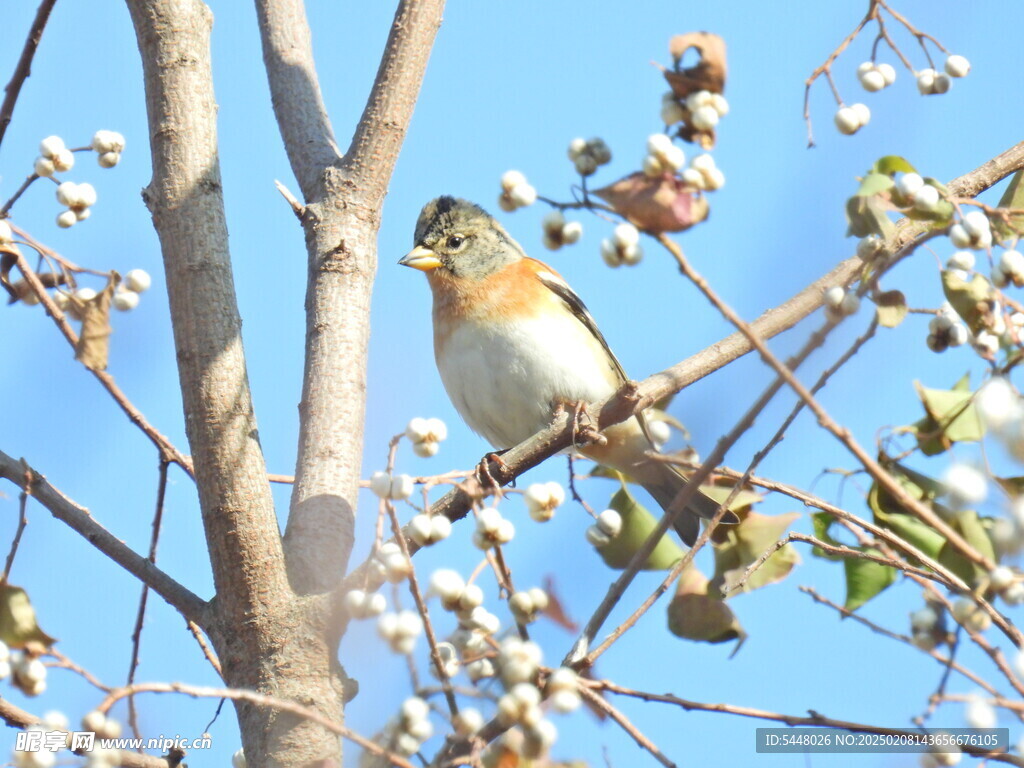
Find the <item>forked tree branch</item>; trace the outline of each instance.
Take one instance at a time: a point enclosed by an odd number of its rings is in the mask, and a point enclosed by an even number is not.
[[[306,21],[296,0],[259,0],[261,19],[291,26],[272,34],[264,30],[263,41],[270,85],[286,145],[307,202],[301,213],[308,255],[306,355],[300,411],[299,442],[295,480],[285,538],[289,574],[293,588],[301,594],[329,591],[345,573],[353,539],[354,519],[362,461],[370,300],[377,262],[377,235],[381,205],[415,104],[444,4],[443,0],[403,0],[398,7],[371,93],[346,155],[326,168],[321,165],[336,153],[316,87]],[[316,100],[316,105],[295,111],[284,108],[302,95]],[[302,157],[306,149],[301,140],[312,141],[316,164]]]
[[[152,589],[187,619],[201,625],[207,620],[208,604],[144,557],[135,552],[105,528],[84,508],[74,503],[53,486],[40,474],[22,462],[0,451],[0,475],[28,493],[57,518],[81,535],[96,548]]]

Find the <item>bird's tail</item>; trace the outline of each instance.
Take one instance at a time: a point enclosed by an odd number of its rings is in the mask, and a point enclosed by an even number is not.
[[[671,465],[649,459],[640,467],[641,471],[637,473],[641,484],[666,512],[677,495],[687,483],[686,478]],[[697,490],[686,507],[677,517],[674,526],[682,541],[692,547],[699,535],[700,527],[699,519],[711,519],[721,505]],[[729,511],[722,518],[722,523],[738,523],[739,519],[733,512]]]

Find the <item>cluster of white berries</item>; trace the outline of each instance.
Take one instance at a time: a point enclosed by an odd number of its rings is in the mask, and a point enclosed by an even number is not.
[[[991,272],[991,279],[994,286],[1001,288],[1005,287],[1012,283],[1016,287],[1024,287],[1024,254],[1015,249],[1007,249],[1002,251],[999,258]]]
[[[14,238],[13,231],[9,223],[5,219],[0,219],[0,245],[8,245],[14,242]]]
[[[941,196],[937,187],[926,183],[922,176],[914,172],[902,173],[895,183],[896,190],[917,210],[928,213],[935,210],[941,200]]]
[[[231,762],[232,768],[247,768],[247,760],[245,756],[244,750],[240,748],[232,755]]]
[[[1024,404],[1019,394],[1006,377],[996,376],[985,383],[977,393],[974,402],[980,418],[988,431],[1002,441],[1009,450],[1020,459],[1024,456]],[[1020,529],[1024,530],[1024,497],[1019,497],[1013,507],[1021,513],[1018,517]]]
[[[479,511],[476,516],[476,525],[473,535],[473,543],[480,549],[485,550],[508,543],[515,537],[515,527],[511,521],[503,517],[498,509],[493,507],[487,507]]]
[[[685,155],[681,147],[674,143],[669,135],[662,133],[650,135],[647,141],[647,155],[643,158],[642,168],[645,175],[650,178],[656,178],[668,173],[673,173],[681,169],[685,163]]]
[[[631,266],[638,264],[643,259],[643,252],[639,242],[639,232],[636,227],[627,221],[616,226],[612,237],[603,239],[601,245],[601,254],[603,259],[608,266],[616,268],[624,264]]]
[[[432,515],[421,513],[414,516],[405,528],[408,535],[421,547],[432,545],[449,537],[452,529],[451,521],[442,514]]]
[[[47,669],[42,660],[35,656],[25,652],[11,652],[5,644],[0,643],[0,673],[0,677],[5,677],[10,673],[13,684],[28,696],[38,696],[46,690]]]
[[[528,183],[525,176],[517,170],[508,170],[501,178],[502,192],[498,199],[499,207],[506,212],[512,212],[520,208],[532,205],[537,200],[537,193],[534,187]]]
[[[565,493],[560,483],[552,482],[531,484],[525,491],[524,500],[531,518],[536,521],[541,522],[549,521],[554,515],[555,511],[565,500]]]
[[[559,249],[563,246],[576,243],[582,235],[583,230],[581,222],[575,221],[567,221],[561,211],[551,211],[542,219],[543,237],[543,243],[546,248],[553,251]]]
[[[541,693],[535,682],[542,659],[542,651],[536,643],[513,636],[506,639],[501,645],[498,656],[498,663],[502,681],[507,691],[498,701],[496,717],[506,726],[519,726],[522,730],[522,743],[518,751],[529,759],[535,759],[543,755],[557,739],[557,730],[552,722],[544,718],[540,707]]]
[[[370,566],[378,577],[386,580],[391,583],[399,583],[405,580],[412,571],[412,563],[405,555],[397,543],[390,541],[382,544],[376,551],[370,562]]]
[[[584,177],[592,175],[602,165],[608,164],[612,158],[611,150],[601,138],[595,137],[588,140],[576,138],[570,142],[567,153],[577,172]]]
[[[983,211],[973,210],[963,215],[960,222],[953,224],[949,231],[949,237],[953,245],[959,249],[966,249],[981,250],[989,248],[992,243],[992,233],[989,219]]]
[[[151,287],[152,281],[151,276],[143,269],[133,269],[126,274],[115,290],[112,300],[113,307],[120,311],[130,311],[138,306],[140,299],[140,295]]]
[[[530,682],[535,679],[544,655],[539,645],[533,641],[523,640],[517,636],[510,636],[503,641],[500,647],[497,661],[502,681],[507,689],[519,683]]]
[[[413,755],[419,751],[423,743],[429,739],[434,733],[433,725],[429,719],[430,709],[428,703],[422,698],[414,696],[404,700],[400,708],[399,715],[394,725],[394,749],[402,755]]]
[[[410,654],[414,650],[417,639],[423,631],[423,623],[421,618],[416,612],[409,610],[404,610],[399,612],[390,612],[381,614],[378,620],[377,629],[379,636],[387,642],[393,652],[404,655]]]
[[[842,134],[847,135],[851,135],[856,133],[870,121],[871,114],[869,108],[864,103],[856,103],[849,106],[841,105],[835,114],[834,119],[835,125]]]
[[[69,228],[79,221],[87,219],[91,214],[91,207],[97,202],[97,195],[94,187],[88,183],[78,183],[66,181],[58,185],[56,192],[56,197],[59,203],[67,208],[57,216],[57,225],[62,228]]]
[[[25,731],[43,734],[40,739],[45,748],[39,749],[14,750],[12,754],[12,764],[17,768],[51,768],[56,764],[58,751],[69,746],[69,720],[63,713],[54,710],[46,712],[38,722],[26,727]],[[115,750],[105,750],[98,744],[94,747],[94,752],[101,755],[104,761],[92,762],[92,752],[88,765],[92,768],[106,768],[118,765],[120,761],[114,761],[112,757],[120,757]],[[65,740],[54,749],[46,740],[45,733],[56,732],[65,732]]]
[[[74,165],[74,153],[67,148],[62,138],[53,134],[42,140],[39,147],[40,154],[34,162],[34,172],[41,177],[52,177],[54,173],[69,171]]]
[[[597,516],[595,523],[587,528],[585,535],[588,542],[593,546],[597,548],[603,547],[620,534],[622,529],[622,517],[616,510],[606,509]]]
[[[516,750],[527,760],[535,760],[543,756],[557,739],[557,729],[550,720],[544,719],[539,706],[540,696],[539,690],[531,684],[524,683],[515,686],[498,701],[498,719],[507,726],[518,725],[522,730],[521,742]]]
[[[960,346],[968,342],[971,337],[969,331],[951,305],[947,301],[937,312],[934,318],[929,321],[926,343],[929,349],[938,353],[944,352],[947,348]],[[971,258],[971,263],[973,266],[973,255],[968,252],[958,252],[968,254]],[[967,264],[966,260],[960,259],[956,264]],[[953,258],[949,262],[952,269]]]
[[[701,90],[689,94],[685,101],[686,108],[689,113],[689,124],[698,131],[710,131],[717,126],[721,118],[728,114],[729,108],[728,102],[722,94]],[[664,102],[663,103],[663,116],[665,115]]]
[[[537,586],[528,590],[516,592],[509,597],[509,607],[517,623],[522,624],[528,624],[534,622],[540,614],[544,612],[549,606],[549,598],[546,592]]]
[[[99,739],[116,739],[120,737],[122,733],[122,727],[119,721],[109,717],[99,710],[93,710],[82,717],[82,726],[84,730],[94,732]]]
[[[971,599],[966,597],[960,597],[953,601],[951,615],[955,621],[969,631],[979,633],[986,631],[991,625],[992,621],[991,616]]]
[[[421,457],[432,457],[439,451],[439,443],[445,440],[447,436],[447,429],[445,424],[441,419],[416,417],[411,419],[406,428],[405,434],[411,441],[414,453]]]
[[[984,472],[975,465],[961,462],[955,462],[948,467],[943,475],[943,482],[947,498],[951,506],[958,509],[970,508],[979,504],[985,500],[988,494],[988,479]]]
[[[370,490],[381,499],[402,500],[410,498],[415,488],[415,483],[412,477],[406,474],[392,475],[384,471],[376,471],[370,478]]]
[[[827,316],[833,322],[838,322],[845,317],[854,315],[859,310],[860,300],[855,291],[847,290],[841,286],[832,286],[825,291],[823,299]]]
[[[98,164],[104,168],[112,168],[119,163],[121,154],[124,150],[125,140],[123,135],[117,132],[106,130],[100,130],[95,133],[91,143],[91,148],[97,152]]]
[[[893,84],[896,78],[896,72],[893,66],[887,63],[876,64],[872,61],[866,61],[857,68],[857,77],[863,88],[870,92],[877,92]]]
[[[911,636],[913,644],[922,650],[929,651],[937,647],[939,640],[944,633],[940,611],[930,605],[926,606],[910,614]]]
[[[452,724],[456,736],[463,738],[468,738],[474,734],[482,728],[485,722],[482,714],[478,709],[469,707],[460,707],[458,714],[453,717]]]
[[[379,592],[370,593],[361,589],[354,589],[345,594],[345,604],[350,617],[354,619],[363,619],[375,617],[381,615],[386,608],[386,598]]]
[[[1021,581],[1018,573],[1008,566],[998,565],[988,573],[990,587],[998,594],[1003,601],[1009,605],[1019,605],[1024,602],[1024,585]]]
[[[575,710],[580,706],[579,681],[577,673],[571,669],[564,666],[552,671],[549,676],[545,688],[546,697],[552,708],[561,713],[566,714]]]
[[[951,55],[945,60],[944,72],[939,72],[933,68],[926,68],[916,73],[917,88],[922,95],[937,95],[946,93],[950,90],[952,83],[951,78],[963,78],[970,72],[970,63],[966,58],[960,55]]]
[[[706,191],[716,191],[725,185],[725,175],[716,165],[713,156],[707,153],[703,153],[693,157],[688,166],[682,173],[682,178],[689,186]]]
[[[480,633],[485,636],[494,634],[500,630],[500,619],[483,607],[484,595],[483,591],[477,584],[466,584],[461,575],[450,569],[440,569],[432,573],[428,594],[439,598],[443,609],[455,613],[462,630],[472,633]],[[466,648],[465,639],[457,639],[456,645]]]

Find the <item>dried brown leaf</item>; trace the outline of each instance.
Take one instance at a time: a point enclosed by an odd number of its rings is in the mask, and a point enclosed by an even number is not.
[[[556,591],[554,579],[550,576],[546,576],[544,582],[544,590],[547,594],[549,599],[548,607],[543,612],[546,616],[560,626],[572,633],[576,632],[578,628],[577,623],[570,618],[564,608],[563,604]]]
[[[702,90],[706,90],[715,93],[723,93],[727,76],[726,55],[726,47],[723,37],[707,32],[695,32],[674,36],[669,43],[670,52],[676,65],[675,70],[666,70],[664,74],[677,98],[684,100],[691,93]],[[679,63],[689,49],[696,49],[700,55],[699,61],[693,66],[685,69],[679,69]]]
[[[75,357],[91,370],[101,371],[106,369],[109,349],[109,338],[112,331],[109,320],[111,303],[115,287],[120,278],[116,273],[111,273],[106,287],[91,300],[85,301],[72,296],[70,301],[82,318],[81,333],[77,344]]]
[[[706,198],[675,177],[667,174],[653,180],[639,171],[594,192],[641,230],[654,233],[683,231],[707,218],[709,210]]]
[[[15,244],[11,243],[9,244],[0,244],[0,284],[7,292],[11,297],[11,302],[16,301],[19,297],[15,294],[13,286],[10,280],[10,272],[17,262],[17,258],[21,253]]]

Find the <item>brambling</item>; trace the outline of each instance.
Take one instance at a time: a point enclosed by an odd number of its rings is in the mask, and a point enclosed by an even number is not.
[[[556,407],[604,401],[629,380],[582,300],[552,268],[527,256],[520,245],[482,207],[445,195],[428,203],[421,212],[415,230],[415,248],[398,263],[425,272],[433,295],[434,353],[439,372],[452,403],[468,426],[500,450],[514,446],[549,425]],[[592,442],[579,449],[585,457],[634,477],[665,510],[687,480],[673,467],[646,455],[652,449],[641,415],[603,430],[604,442]],[[692,545],[699,531],[699,517],[710,518],[719,505],[699,493],[677,519],[676,528],[685,543]]]

